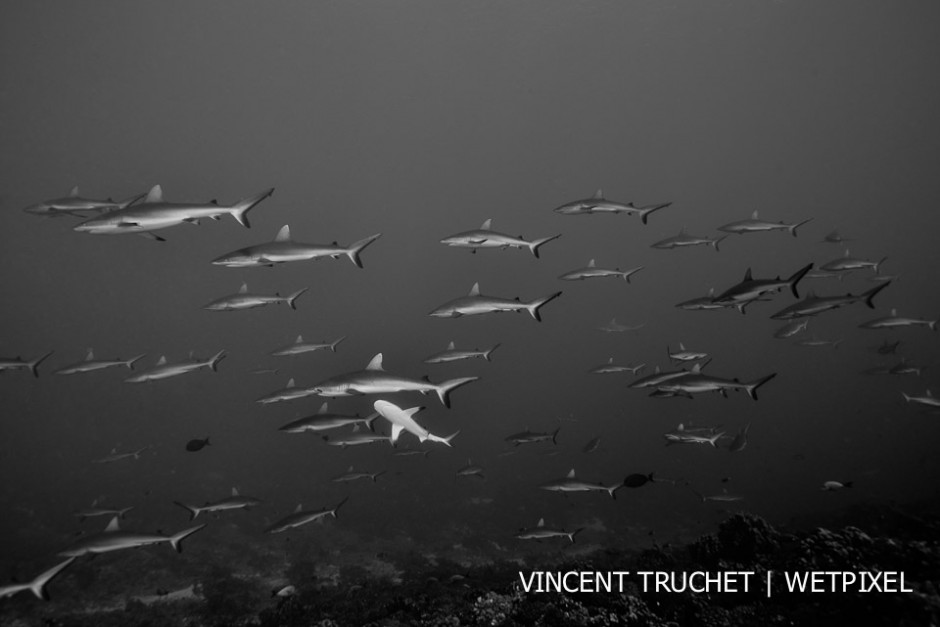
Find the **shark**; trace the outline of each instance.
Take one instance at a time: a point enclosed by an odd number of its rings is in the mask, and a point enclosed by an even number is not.
[[[681,431],[677,431],[664,434],[664,437],[667,441],[667,446],[675,444],[708,444],[717,449],[717,441],[725,435],[725,432],[710,432],[706,435],[702,435],[694,433],[689,433]]]
[[[252,497],[240,495],[238,489],[233,487],[230,496],[212,503],[207,502],[204,506],[192,506],[179,501],[174,501],[175,504],[189,511],[190,515],[190,521],[194,520],[202,512],[211,513],[239,509],[249,509],[261,503],[260,499]]]
[[[206,359],[200,359],[192,357],[184,361],[173,363],[168,363],[165,356],[161,356],[154,367],[139,374],[126,379],[125,382],[132,383],[151,382],[185,374],[203,368],[207,368],[216,373],[218,364],[225,356],[225,351],[221,350],[211,357]]]
[[[74,227],[74,231],[98,235],[108,235],[134,233],[147,233],[185,223],[198,224],[201,219],[219,220],[223,215],[231,215],[244,227],[249,228],[250,224],[247,217],[248,212],[259,203],[273,194],[273,187],[258,194],[246,198],[232,205],[220,205],[214,202],[204,203],[171,203],[163,201],[163,193],[161,185],[155,185],[148,193],[143,202],[97,216],[87,220]],[[158,235],[154,239],[163,240]]]
[[[789,231],[793,238],[797,236],[797,228],[811,221],[812,218],[793,224],[788,224],[781,222],[770,222],[759,219],[758,212],[756,209],[752,214],[750,219],[733,222],[718,227],[718,230],[729,233],[739,234],[780,230]]]
[[[85,555],[105,553],[124,549],[135,548],[167,542],[178,552],[182,552],[181,542],[186,538],[204,528],[203,524],[185,529],[173,535],[168,536],[157,533],[146,533],[121,530],[118,517],[115,515],[102,533],[92,535],[82,539],[58,554],[67,557],[76,557]]]
[[[231,311],[244,310],[274,304],[286,303],[292,310],[296,310],[296,299],[309,289],[303,288],[287,296],[282,297],[278,294],[270,295],[253,294],[248,292],[247,283],[243,283],[237,293],[225,296],[208,303],[203,308],[210,311]]]
[[[622,324],[617,322],[616,318],[612,318],[608,324],[597,327],[599,330],[610,333],[617,333],[629,331],[636,331],[645,326],[645,324],[641,324],[632,326]]]
[[[316,393],[313,388],[304,388],[296,386],[295,379],[291,377],[288,381],[285,387],[255,400],[257,402],[264,405],[300,399],[315,395]]]
[[[107,212],[126,208],[145,197],[146,193],[135,195],[120,201],[115,201],[110,198],[103,200],[93,199],[82,197],[78,186],[74,186],[67,196],[44,201],[24,208],[27,213],[49,217],[58,217],[67,215],[84,219],[88,217],[85,212]]]
[[[896,309],[891,309],[890,315],[888,316],[868,321],[859,325],[859,328],[866,329],[890,329],[902,327],[917,326],[927,326],[931,331],[936,331],[938,322],[940,322],[940,318],[933,320],[911,318],[899,316]]]
[[[634,376],[645,367],[645,363],[634,365],[623,365],[614,363],[614,358],[610,357],[607,363],[603,365],[595,367],[589,371],[592,374],[604,374],[624,372],[629,372]]]
[[[781,279],[779,275],[773,279],[754,279],[750,267],[746,270],[743,280],[712,299],[713,303],[728,307],[737,307],[743,314],[746,305],[766,295],[774,293],[789,287],[795,298],[799,298],[797,286],[800,281],[812,268],[814,264],[810,263],[797,271],[786,279]]]
[[[458,388],[477,380],[480,377],[465,377],[448,380],[436,385],[425,379],[417,379],[388,373],[383,368],[383,354],[378,352],[363,370],[357,371],[336,376],[323,381],[310,388],[314,394],[327,397],[338,397],[356,395],[382,394],[409,391],[425,394],[434,392],[445,407],[450,407],[450,394]]]
[[[310,352],[327,349],[335,353],[337,347],[342,341],[346,339],[346,336],[342,336],[330,342],[323,342],[315,343],[305,342],[302,335],[298,335],[294,343],[288,345],[271,352],[271,356],[294,356]]]
[[[823,243],[832,243],[836,244],[845,242],[853,240],[842,237],[838,231],[839,230],[833,230],[825,236],[821,241]]]
[[[522,302],[518,298],[513,299],[485,296],[480,293],[479,283],[475,283],[467,295],[447,302],[428,314],[433,317],[448,318],[502,312],[517,312],[526,311],[537,321],[541,321],[540,310],[544,305],[560,296],[563,292],[557,292],[547,296],[538,298],[530,302]]]
[[[717,253],[719,250],[719,244],[729,235],[724,235],[717,238],[710,238],[702,236],[689,235],[683,227],[677,235],[661,240],[651,245],[652,248],[661,249],[670,249],[688,247],[700,245],[705,245],[713,247]]]
[[[557,445],[557,436],[560,430],[560,427],[551,433],[533,432],[527,429],[522,432],[516,433],[506,437],[504,440],[516,446],[522,444],[549,441]]]
[[[540,540],[558,537],[567,537],[571,543],[575,543],[575,536],[583,530],[583,527],[570,532],[563,529],[553,529],[545,526],[544,518],[540,518],[535,528],[528,529],[523,528],[514,536],[518,539],[527,540]]]
[[[794,343],[796,346],[809,347],[821,347],[830,346],[834,349],[837,349],[839,344],[843,343],[844,337],[837,340],[818,339],[819,338],[814,338],[798,341]]]
[[[105,516],[116,516],[121,519],[125,519],[126,513],[135,508],[131,506],[121,509],[99,507],[97,498],[91,506],[75,513],[75,516],[79,518],[81,522],[90,517]]]
[[[628,387],[634,389],[655,388],[673,380],[679,380],[683,377],[700,374],[703,368],[709,361],[697,363],[689,370],[683,370],[661,371],[657,365],[654,372],[630,383]]]
[[[487,349],[462,350],[456,349],[455,344],[452,340],[444,350],[429,357],[423,361],[430,364],[454,362],[455,361],[481,357],[487,361],[491,361],[490,356],[500,346],[499,342]]]
[[[796,320],[780,328],[774,332],[773,337],[777,339],[786,339],[794,336],[802,332],[806,331],[808,324],[808,319],[806,320]]]
[[[548,482],[539,486],[541,489],[558,492],[606,491],[615,500],[615,492],[624,486],[622,482],[615,483],[607,486],[597,483],[592,483],[579,480],[576,476],[574,469],[571,469],[565,478]]]
[[[919,396],[909,395],[901,391],[902,396],[907,403],[913,403],[929,407],[940,408],[940,399],[933,396],[932,392],[928,389],[924,395]]]
[[[455,473],[455,481],[461,477],[474,477],[485,480],[484,469],[482,466],[473,463],[472,459],[468,459],[467,464],[459,469]]]
[[[55,371],[54,374],[64,375],[68,375],[91,372],[112,367],[123,366],[132,371],[134,363],[146,356],[146,354],[141,354],[125,360],[118,358],[110,360],[95,359],[94,352],[90,347],[87,352],[85,360],[61,368]]]
[[[365,445],[380,442],[387,442],[391,443],[390,437],[379,433],[367,432],[361,432],[356,424],[352,433],[336,437],[331,437],[326,435],[322,436],[327,445],[338,446],[344,449],[349,446]]]
[[[340,508],[348,500],[348,496],[331,508],[326,508],[319,510],[303,510],[299,503],[294,512],[267,528],[265,532],[271,534],[280,533],[324,518],[327,516],[337,517],[337,512]]]
[[[560,234],[544,238],[527,241],[522,236],[514,237],[491,230],[492,220],[488,218],[479,229],[461,232],[444,238],[439,242],[450,247],[469,248],[473,254],[479,249],[497,248],[502,249],[511,248],[528,249],[534,257],[539,258],[539,248],[545,244],[560,237]]]
[[[353,466],[349,466],[348,471],[331,479],[334,482],[349,482],[361,479],[370,479],[374,482],[376,482],[378,476],[385,474],[385,471],[381,471],[374,473],[355,471]]]
[[[638,215],[644,225],[648,223],[648,216],[654,212],[671,206],[671,202],[640,206],[636,206],[632,203],[621,203],[605,199],[603,189],[598,189],[592,197],[570,202],[555,208],[554,212],[564,215],[624,214],[631,215]]]
[[[757,390],[766,383],[775,377],[777,373],[772,373],[768,375],[750,382],[742,382],[737,379],[732,380],[701,374],[693,374],[668,381],[656,388],[667,392],[693,394],[697,393],[715,391],[725,396],[728,390],[744,390],[752,400],[758,401]]]
[[[317,413],[293,421],[279,428],[279,430],[289,433],[301,433],[305,431],[312,431],[317,432],[346,426],[364,424],[372,431],[374,431],[373,424],[378,415],[377,411],[363,418],[358,415],[343,415],[329,412],[328,403],[324,402]]]
[[[54,353],[51,351],[31,361],[26,361],[18,356],[13,358],[4,358],[0,357],[0,374],[6,371],[18,370],[19,369],[28,370],[32,373],[34,377],[39,378],[38,366]]]
[[[76,557],[69,557],[69,558],[47,570],[41,573],[30,581],[23,583],[17,583],[0,586],[0,599],[11,597],[20,592],[29,591],[40,600],[50,600],[46,587],[56,576],[75,561]]]
[[[667,355],[671,360],[680,361],[696,361],[708,358],[708,354],[704,352],[690,350],[686,349],[683,343],[679,341],[679,349],[675,352],[671,352],[667,345]]]
[[[130,452],[118,453],[116,449],[112,449],[109,455],[105,456],[105,457],[93,460],[93,463],[112,463],[126,459],[130,459],[139,460],[142,452],[151,448],[150,446],[145,446],[141,448]]]
[[[365,248],[381,237],[381,233],[375,234],[343,247],[336,242],[329,244],[316,244],[297,242],[292,239],[289,225],[284,225],[279,231],[273,241],[250,246],[227,253],[213,260],[211,264],[229,267],[249,267],[272,266],[283,263],[298,261],[317,260],[324,258],[336,259],[345,256],[358,268],[364,268],[360,255]]]
[[[740,452],[746,448],[748,441],[747,439],[750,423],[748,423],[737,432],[728,448],[729,452]]]
[[[423,407],[415,407],[404,409],[384,400],[376,400],[373,406],[376,412],[391,423],[392,427],[390,440],[393,446],[397,443],[402,431],[406,431],[416,436],[421,443],[428,441],[440,443],[450,447],[454,437],[459,434],[459,431],[445,437],[436,436],[416,423],[413,416],[424,409]]]
[[[849,293],[841,296],[817,296],[814,292],[810,292],[804,299],[797,303],[781,310],[771,316],[772,319],[789,320],[817,315],[823,312],[860,302],[864,302],[869,308],[874,308],[873,299],[879,292],[889,286],[890,282],[880,284],[869,290],[857,295]]]
[[[846,249],[843,257],[828,262],[820,266],[820,270],[824,271],[845,273],[845,272],[867,268],[874,270],[875,274],[878,274],[881,264],[888,259],[885,257],[876,262],[855,258],[850,255],[850,251]]]
[[[637,272],[643,269],[642,266],[623,271],[618,268],[614,269],[600,268],[596,266],[595,259],[590,259],[586,267],[571,271],[559,276],[559,279],[571,281],[592,278],[617,277],[630,284],[630,277]]]

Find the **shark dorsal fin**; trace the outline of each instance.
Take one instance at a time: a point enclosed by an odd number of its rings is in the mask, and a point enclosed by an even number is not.
[[[145,198],[144,203],[157,203],[162,202],[163,196],[162,187],[158,184],[152,187]]]
[[[359,424],[355,424],[353,427],[352,432],[355,433],[359,433],[360,431],[360,426]]]
[[[597,200],[603,199],[604,197],[602,188],[598,188],[592,197],[592,199]]]
[[[413,416],[425,408],[422,406],[416,406],[418,407],[414,407],[407,409],[403,409],[403,413],[409,417]]]
[[[694,365],[690,372],[694,374],[699,374],[701,371],[701,363],[699,362]]]
[[[233,497],[237,497],[239,496],[239,492],[237,488],[235,487],[233,487],[231,491],[231,496]]]
[[[893,317],[897,317],[897,310],[894,308],[892,308],[890,314]]]
[[[544,518],[540,518],[537,524],[538,529],[539,528],[544,527],[545,523],[544,522]]]
[[[709,289],[708,296],[710,297],[714,297],[715,292],[715,288],[713,287]]]
[[[681,351],[685,351],[686,349],[683,343],[680,340],[679,344],[679,348]]]
[[[327,412],[328,410],[328,402],[324,402],[319,409],[317,413],[319,414],[323,414]]]
[[[455,348],[455,342],[451,340],[447,347],[447,350],[454,350]]]
[[[298,513],[302,511],[302,505],[300,502],[296,508],[295,507],[294,513]]]
[[[159,366],[165,365],[167,362],[165,355],[163,356],[161,356],[156,365]]]
[[[241,294],[246,294],[248,290],[247,285],[247,283],[243,283],[239,289],[238,293]]]
[[[284,225],[279,231],[276,236],[274,242],[283,242],[290,241],[290,230],[289,225]]]
[[[592,268],[596,267],[595,260],[596,259],[590,259],[587,267]]]
[[[491,229],[492,219],[486,219],[482,225],[481,224],[480,230],[489,230]]]
[[[295,341],[296,345],[297,344],[303,343],[303,339],[302,335],[298,335]]]
[[[383,369],[382,365],[383,357],[382,353],[377,353],[368,364],[365,369],[367,370],[382,371]]]
[[[850,257],[850,251],[847,247],[844,252],[844,253],[843,257],[846,258]]]
[[[350,465],[347,471],[347,472],[352,473],[354,469],[353,465]]]
[[[614,358],[610,356],[607,363],[609,364],[613,364]]]
[[[294,378],[290,378],[286,384],[286,388],[292,388],[296,386]]]
[[[393,424],[392,426],[390,438],[393,445],[396,443],[401,433],[404,428],[401,424]]]
[[[108,533],[120,531],[119,518],[118,516],[114,516],[106,527],[104,531]]]
[[[752,279],[752,275],[751,268],[747,268],[743,281],[751,281]]]
[[[468,296],[480,296],[480,291],[479,284],[478,282],[473,285],[468,294]]]
[[[92,348],[89,348],[87,352],[86,359],[86,361],[92,361],[94,358],[94,353]]]
[[[79,196],[79,186],[76,185],[71,189],[68,196],[74,198]]]
[[[571,478],[575,478],[575,470],[572,468],[566,476],[566,478],[573,479]]]
[[[758,219],[758,210],[754,210],[752,213],[751,219],[756,220]]]
[[[660,367],[657,365],[655,368],[655,373],[658,374],[661,372]]]

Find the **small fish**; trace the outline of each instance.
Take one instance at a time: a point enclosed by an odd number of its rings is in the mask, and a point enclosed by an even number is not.
[[[838,481],[825,481],[821,489],[821,490],[826,491],[833,491],[853,487],[853,481],[846,481],[842,482]]]
[[[636,473],[628,475],[624,480],[623,485],[624,487],[635,488],[641,487],[648,483],[655,482],[654,473],[651,473],[646,474]]]
[[[284,598],[294,596],[297,592],[297,588],[293,585],[285,585],[287,586],[273,588],[271,596],[274,597],[279,597]]]
[[[187,451],[192,452],[196,452],[202,450],[206,446],[210,445],[209,437],[208,436],[204,439],[193,439],[188,442],[185,447]]]

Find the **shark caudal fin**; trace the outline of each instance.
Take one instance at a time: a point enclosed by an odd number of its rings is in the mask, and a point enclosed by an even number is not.
[[[363,419],[370,432],[375,433],[375,427],[374,425],[375,421],[379,416],[379,412],[374,412]]]
[[[382,235],[379,233],[358,241],[350,245],[344,252],[351,261],[359,268],[363,268],[363,266],[359,255],[367,246],[376,240]]]
[[[432,434],[429,434],[427,439],[432,441],[444,444],[449,447],[453,447],[450,442],[461,432],[459,430],[448,436],[444,437],[436,436]]]
[[[497,343],[491,347],[483,352],[483,356],[486,361],[491,361],[490,356],[495,350],[501,346],[501,343]],[[932,323],[935,325],[937,322]],[[931,328],[935,329],[933,326]]]
[[[798,284],[813,267],[814,263],[810,263],[790,276],[787,282],[795,298],[799,299],[800,297],[797,288]]]
[[[51,351],[34,360],[28,363],[28,366],[34,377],[39,378],[38,366],[46,359],[54,353]]]
[[[246,228],[250,228],[250,224],[247,217],[247,213],[259,203],[270,196],[274,193],[274,188],[270,188],[259,194],[244,199],[238,202],[229,209],[230,213],[240,224]]]
[[[876,263],[875,263],[873,267],[875,274],[878,274],[881,264],[882,264],[889,258],[886,256],[882,258]]]
[[[525,305],[527,310],[536,321],[541,321],[539,310],[546,304],[561,295],[563,292],[557,292],[551,295],[537,299]]]
[[[865,300],[866,305],[870,308],[874,309],[873,298],[877,294],[886,287],[891,284],[891,281],[888,281],[881,284],[862,294]]]
[[[803,221],[787,227],[789,231],[793,237],[797,237],[796,229],[801,226],[804,225],[812,220],[812,218]]]
[[[173,501],[173,503],[187,510],[190,514],[190,521],[194,520],[199,514],[202,510],[200,508],[188,505],[184,503],[177,501]]]
[[[570,532],[566,533],[567,536],[569,540],[572,544],[575,543],[575,537],[586,528],[582,527]]]
[[[745,385],[745,389],[748,395],[754,400],[758,400],[757,389],[775,377],[777,373],[772,373],[767,376]]]
[[[550,237],[534,240],[528,243],[529,250],[535,256],[533,257],[539,258],[539,248],[543,245],[560,237],[561,237],[561,234],[550,236]]]
[[[142,193],[116,202],[118,209],[125,209],[143,199],[147,196],[147,193]]]
[[[292,310],[296,310],[295,302],[300,296],[308,290],[306,287],[301,289],[286,297],[285,301],[289,306]]]
[[[146,354],[141,354],[131,358],[124,362],[124,364],[129,370],[133,370],[135,363],[146,356]]]
[[[669,207],[673,203],[669,202],[670,203],[664,203],[648,206],[640,209],[639,215],[643,224],[647,224],[648,216],[652,213],[661,209]]]
[[[724,235],[714,240],[712,240],[708,243],[717,251],[715,252],[719,252],[719,245],[722,241],[728,237],[728,235]]]
[[[623,482],[608,486],[605,487],[612,499],[616,500],[616,491],[624,486]]]
[[[341,343],[342,341],[346,339],[347,336],[341,336],[335,340],[331,343],[329,345],[330,350],[335,353],[337,345]]]
[[[226,355],[224,348],[210,358],[206,363],[206,364],[212,371],[216,372],[218,364]]]
[[[27,584],[29,590],[39,599],[49,601],[49,596],[45,588],[47,584],[74,561],[77,557],[70,557],[61,563],[42,573]]]
[[[435,390],[441,402],[445,407],[450,408],[450,393],[456,389],[479,378],[480,377],[467,377],[463,378],[459,378],[446,381],[436,386]]]
[[[207,524],[203,524],[186,529],[168,538],[168,540],[176,552],[181,552],[181,544],[182,540],[191,535],[204,528]]]
[[[349,497],[347,496],[334,507],[329,512],[332,517],[337,518],[337,512],[340,508],[341,506],[347,502]]]

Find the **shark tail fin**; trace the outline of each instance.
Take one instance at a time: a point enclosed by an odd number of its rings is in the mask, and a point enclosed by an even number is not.
[[[580,527],[575,530],[566,534],[568,538],[572,544],[575,543],[575,538],[578,534],[584,530],[584,527]]]
[[[640,217],[643,224],[647,224],[648,220],[648,216],[652,213],[661,209],[669,207],[673,203],[669,202],[670,203],[664,203],[653,205],[640,211]]]
[[[197,526],[186,529],[170,537],[169,540],[173,548],[178,552],[182,552],[181,542],[187,537],[204,528],[207,524],[202,524]]]
[[[125,517],[126,513],[135,508],[131,506],[129,507],[118,510],[118,514],[119,518],[123,520]]]
[[[286,297],[286,301],[289,306],[292,310],[296,310],[296,306],[295,301],[304,293],[309,289],[305,287],[293,293]]]
[[[940,318],[930,321],[928,321],[928,325],[929,329],[935,332],[937,331],[937,325],[939,321],[940,323]]]
[[[376,482],[377,478],[382,475],[386,473],[387,472],[383,470],[372,475],[371,476],[373,482]]]
[[[557,445],[557,436],[560,430],[560,427],[559,427],[555,429],[555,430],[552,434],[552,443],[556,445]]]
[[[877,286],[866,292],[861,296],[865,296],[865,302],[868,307],[874,309],[873,299],[875,295],[885,288],[890,285],[891,281],[887,281]]]
[[[608,492],[612,499],[616,500],[616,491],[625,485],[621,482],[607,487],[605,488]]]
[[[131,358],[124,362],[124,364],[129,370],[133,370],[135,363],[147,355],[145,354],[141,354]]]
[[[497,343],[483,353],[483,356],[486,361],[491,361],[490,356],[496,349],[500,347],[501,343]],[[934,326],[930,327],[935,330]],[[936,321],[932,324],[936,325]]]
[[[562,294],[562,292],[557,292],[551,295],[534,300],[526,305],[527,310],[536,321],[541,321],[539,309],[549,302]]]
[[[712,240],[708,243],[717,251],[715,252],[719,252],[719,245],[722,241],[728,237],[728,235],[726,234],[714,240]]]
[[[147,195],[145,192],[140,194],[136,195],[117,202],[118,209],[125,209],[146,197]]]
[[[362,262],[359,255],[366,247],[380,237],[382,233],[379,233],[358,241],[352,244],[344,251],[348,258],[359,268],[363,267]]]
[[[901,392],[902,396],[907,403],[910,403],[912,398],[912,397],[908,395],[904,392],[903,391]]]
[[[218,364],[225,356],[225,350],[223,349],[210,358],[206,363],[212,371],[216,372]]]
[[[259,203],[273,194],[275,188],[270,188],[258,194],[244,199],[238,202],[230,208],[231,215],[245,228],[250,228],[250,224],[247,217],[247,213]]]
[[[336,351],[336,346],[346,339],[347,335],[346,337],[345,335],[338,338],[331,343],[330,343],[329,347],[331,351],[335,353]]]
[[[623,272],[622,277],[629,285],[630,282],[630,277],[637,272],[643,269],[642,265],[641,267],[634,268],[630,270]]]
[[[797,237],[796,229],[801,226],[804,225],[812,220],[812,218],[808,219],[787,227],[789,231],[793,237]]]
[[[191,506],[183,503],[179,501],[174,501],[174,505],[175,504],[187,510],[190,514],[190,521],[194,520],[199,514],[201,510],[197,507]]]
[[[77,557],[70,557],[61,563],[44,572],[39,575],[28,584],[29,590],[39,599],[49,601],[49,596],[45,588],[47,584],[74,561]]]
[[[772,379],[776,376],[776,373],[773,373],[751,383],[747,384],[745,388],[748,395],[754,400],[758,400],[757,389],[759,388]]]
[[[444,444],[449,447],[453,448],[451,442],[460,432],[459,430],[448,436],[444,437],[435,436],[428,438],[438,442]]]
[[[534,240],[528,243],[529,249],[535,258],[539,258],[539,248],[543,245],[560,237],[561,234],[556,235],[540,239]]]
[[[340,508],[343,505],[347,502],[349,497],[348,496],[345,498],[336,505],[329,513],[331,514],[333,518],[337,518],[337,512]]]
[[[51,351],[28,363],[28,365],[34,377],[39,378],[38,365],[41,363],[54,353]]]
[[[797,286],[800,281],[813,267],[814,263],[810,263],[805,266],[793,274],[787,281],[795,298],[799,299],[800,297],[797,288]]]
[[[883,264],[888,258],[889,257],[885,256],[875,263],[873,268],[875,273],[878,275],[881,264]]]
[[[450,408],[450,393],[462,386],[478,379],[478,377],[465,377],[446,381],[436,386],[435,390],[441,402],[445,407]]]
[[[374,424],[376,419],[378,418],[379,414],[378,412],[374,412],[364,420],[365,422],[371,433],[375,433],[375,429]]]

